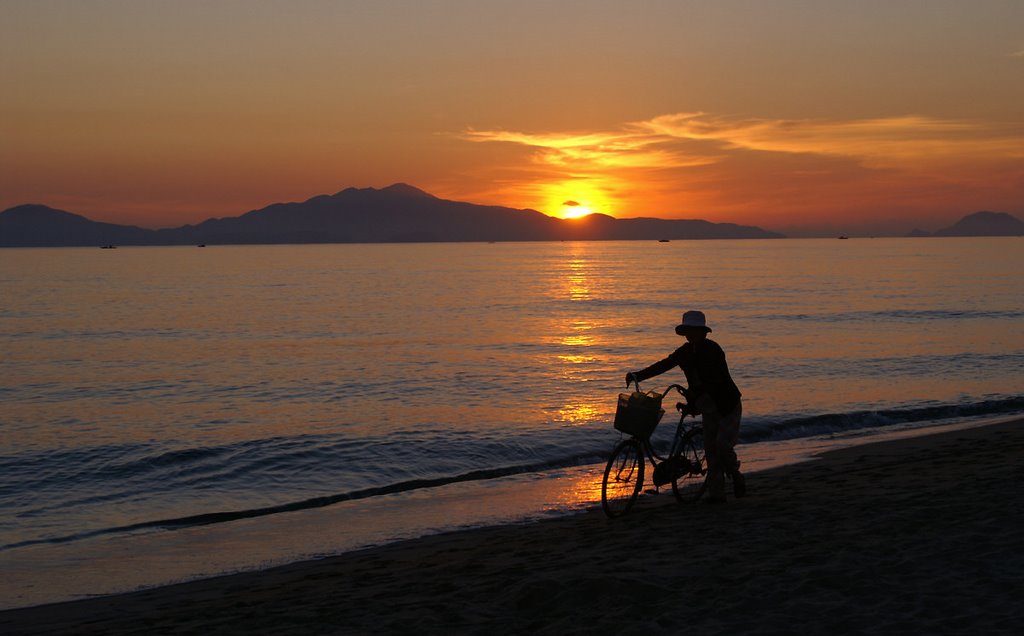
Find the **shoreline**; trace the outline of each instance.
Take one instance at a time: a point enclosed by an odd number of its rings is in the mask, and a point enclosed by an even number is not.
[[[72,542],[29,546],[0,554],[0,570],[5,571],[5,587],[0,588],[0,611],[122,594],[234,574],[260,571],[438,534],[506,525],[521,525],[544,519],[570,516],[600,505],[600,481],[606,463],[603,459],[598,463],[414,490],[399,494],[347,501],[311,509],[163,531],[104,536]],[[993,420],[972,419],[932,424],[926,427],[900,425],[838,432],[826,435],[742,444],[737,448],[748,476],[773,468],[809,460],[831,449],[986,425],[1007,419]],[[657,504],[658,498],[644,496],[638,506]]]
[[[574,515],[518,524],[447,532],[315,560],[121,594],[0,612],[0,630],[7,634],[180,632],[214,630],[220,633],[372,633],[414,629],[417,633],[618,632],[693,629],[748,633],[831,632],[1011,633],[1024,617],[1024,548],[1020,458],[1024,453],[1024,418],[987,425],[857,445],[827,452],[815,460],[764,470],[749,480],[750,496],[723,506],[679,506],[671,496],[655,497],[625,518],[608,521],[597,507]]]

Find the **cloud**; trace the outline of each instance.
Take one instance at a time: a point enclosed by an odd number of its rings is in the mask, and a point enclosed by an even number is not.
[[[672,210],[715,209],[722,213],[748,214],[755,208],[792,209],[806,199],[816,208],[834,206],[837,201],[857,201],[870,207],[880,207],[878,196],[933,201],[935,194],[951,188],[970,193],[1003,192],[1024,177],[1024,125],[938,118],[918,115],[846,120],[744,118],[685,111],[622,124],[614,129],[573,132],[527,132],[471,129],[460,136],[476,143],[501,143],[520,147],[528,156],[487,168],[500,179],[499,195],[528,200],[539,209],[556,210],[587,194],[601,211],[662,214]]]
[[[1019,50],[1021,51],[1017,51],[1010,54],[1010,57],[1019,57],[1024,58],[1024,50]]]
[[[1024,129],[1019,126],[942,119],[913,115],[885,118],[850,120],[811,120],[745,119],[715,116],[697,111],[656,116],[649,120],[624,124],[619,130],[576,133],[531,133],[504,131],[467,131],[462,137],[475,142],[500,142],[516,144],[532,149],[534,162],[583,172],[617,169],[659,169],[690,168],[717,163],[738,152],[746,151],[842,157],[851,159],[867,167],[916,167],[962,161],[1017,159],[1024,158]]]
[[[742,119],[713,116],[701,113],[678,113],[626,124],[620,130],[579,133],[531,133],[500,131],[469,131],[463,136],[473,141],[498,141],[524,145],[535,151],[534,161],[554,166],[600,169],[621,168],[686,168],[713,164],[738,151],[846,157],[871,167],[917,164],[923,165],[968,159],[1003,159],[1024,157],[1024,130],[1019,126],[1006,126],[914,116],[853,120],[806,120]]]
[[[568,207],[577,207],[581,205],[579,202],[572,200],[567,200],[562,203],[563,206]]]
[[[465,139],[476,142],[501,142],[521,145],[534,150],[534,161],[553,166],[573,167],[577,169],[646,168],[691,167],[714,163],[719,157],[684,152],[678,148],[663,147],[665,143],[676,141],[627,124],[619,131],[575,133],[531,133],[506,131],[469,130],[461,135]]]
[[[1019,158],[1024,156],[1024,133],[1020,126],[1006,126],[914,116],[842,121],[808,120],[741,120],[711,117],[701,114],[684,113],[657,117],[636,125],[654,135],[679,139],[713,141],[723,144],[726,149],[849,157],[861,161],[866,165],[927,164],[958,158]]]

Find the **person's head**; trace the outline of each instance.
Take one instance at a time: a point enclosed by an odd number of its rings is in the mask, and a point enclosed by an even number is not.
[[[712,331],[707,325],[704,313],[700,311],[691,310],[684,313],[682,317],[682,322],[675,329],[677,334],[686,338],[688,342],[693,342],[705,339],[708,333]]]

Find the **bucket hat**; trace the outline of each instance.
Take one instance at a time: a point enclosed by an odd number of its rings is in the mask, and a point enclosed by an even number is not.
[[[700,311],[692,310],[684,313],[682,317],[682,323],[675,328],[677,335],[684,335],[687,330],[702,330],[709,333],[713,330],[707,326],[704,313]]]

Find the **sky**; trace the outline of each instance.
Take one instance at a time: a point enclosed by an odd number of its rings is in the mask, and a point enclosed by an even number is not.
[[[4,0],[0,5],[0,210],[23,203],[41,203],[103,221],[167,228],[356,187],[408,183],[443,198],[538,210],[556,217],[598,212],[620,217],[693,218],[754,225],[796,236],[904,234],[915,227],[933,231],[981,209],[1024,215],[1024,3],[1018,0],[770,1],[434,0],[428,1],[226,0]]]

